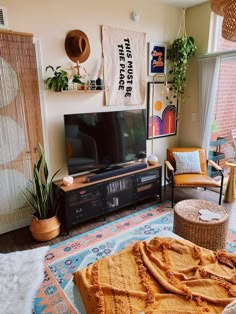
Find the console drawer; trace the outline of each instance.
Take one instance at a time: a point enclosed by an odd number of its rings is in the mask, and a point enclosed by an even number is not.
[[[99,216],[104,215],[104,205],[102,199],[95,199],[84,203],[72,208],[70,208],[69,213],[69,218],[72,225],[78,224],[80,222]]]

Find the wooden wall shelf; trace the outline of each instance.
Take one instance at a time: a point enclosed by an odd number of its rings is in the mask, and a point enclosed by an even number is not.
[[[104,92],[107,90],[70,90],[64,91],[64,90],[60,92],[65,93],[95,93]]]

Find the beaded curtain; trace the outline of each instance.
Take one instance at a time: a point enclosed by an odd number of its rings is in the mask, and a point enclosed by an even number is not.
[[[23,34],[21,33],[0,31],[0,233],[7,232],[28,225],[31,219],[29,214],[30,210],[24,200],[20,188],[23,189],[29,185],[29,180],[32,174],[32,163],[37,153],[37,147],[39,140],[42,144],[42,131],[40,105],[38,88],[37,69],[35,51],[32,34]]]

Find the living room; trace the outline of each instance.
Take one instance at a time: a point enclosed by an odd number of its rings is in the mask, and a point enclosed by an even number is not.
[[[48,2],[44,1],[35,3],[31,1],[0,0],[0,6],[7,8],[7,20],[10,30],[17,32],[33,34],[37,57],[37,67],[39,78],[39,92],[42,135],[50,173],[54,173],[59,169],[56,179],[60,180],[68,174],[66,154],[63,118],[64,114],[122,111],[129,109],[147,109],[147,103],[130,106],[125,105],[107,106],[105,96],[106,90],[94,93],[81,92],[77,93],[55,92],[47,89],[44,81],[50,74],[44,71],[49,64],[55,67],[60,65],[64,69],[69,71],[77,65],[71,61],[65,50],[65,38],[69,31],[77,29],[83,31],[88,37],[90,48],[90,54],[88,58],[82,65],[93,80],[97,79],[103,65],[102,36],[102,26],[106,25],[127,30],[146,33],[146,46],[144,50],[148,51],[148,43],[153,42],[167,45],[175,40],[182,21],[182,11],[180,7],[167,4],[163,1],[153,1],[145,2],[141,0],[121,1],[115,3],[105,0],[98,3],[79,3],[74,0],[65,5],[54,0]],[[187,34],[193,36],[197,47],[196,56],[190,61],[184,99],[184,103],[179,103],[178,111],[177,132],[172,136],[161,137],[146,141],[147,153],[151,153],[153,144],[153,153],[158,156],[158,161],[164,170],[167,147],[199,147],[201,143],[201,136],[198,97],[198,57],[204,55],[208,50],[209,31],[211,16],[211,9],[208,1],[198,5],[187,8],[185,13]],[[7,252],[36,247],[42,247],[45,243],[39,243],[30,238],[28,227],[20,229],[16,220],[6,226],[0,225],[1,240],[6,244],[0,252]],[[143,201],[134,209],[128,208],[108,215],[105,222],[100,217],[76,227],[71,230],[69,235],[63,235],[44,245],[52,245],[101,226],[154,205],[160,202],[152,199]],[[175,193],[175,202],[187,199],[204,199],[218,203],[219,194],[212,191],[203,191],[198,189],[182,190]],[[163,191],[162,201],[166,202],[171,199],[171,190],[167,186],[167,191]],[[146,73],[144,79],[146,85],[153,80],[148,74],[148,57],[146,61]],[[234,203],[222,203],[229,211],[233,221],[233,213]],[[36,122],[32,119],[29,123],[29,130],[33,130]],[[134,11],[139,17],[136,21],[131,17]],[[162,175],[162,186],[164,181],[164,174]],[[16,229],[14,235],[10,231]],[[5,185],[1,181],[1,186]],[[29,224],[30,216],[27,220]]]
[[[64,45],[66,34],[73,29],[81,29],[88,37],[91,48],[90,57],[82,64],[92,79],[96,79],[102,63],[101,28],[104,18],[107,25],[119,27],[123,24],[123,28],[139,31],[146,30],[146,42],[156,42],[165,43],[172,42],[176,37],[180,26],[182,13],[179,8],[154,2],[147,3],[116,3],[117,9],[111,8],[111,12],[116,12],[115,21],[113,15],[109,18],[113,22],[109,24],[109,19],[105,12],[109,12],[110,5],[105,1],[96,8],[96,13],[91,12],[91,5],[87,3],[80,4],[78,11],[87,12],[80,16],[78,25],[78,14],[75,8],[78,3],[72,3],[67,9],[52,2],[48,4],[33,4],[27,1],[20,4],[16,2],[1,1],[0,5],[7,7],[7,13],[9,28],[18,32],[32,33],[38,46],[40,83],[40,104],[44,144],[51,172],[54,173],[57,169],[61,169],[59,174],[61,178],[67,175],[63,119],[63,115],[69,113],[96,112],[114,109],[105,105],[104,93],[89,94],[63,93],[58,93],[47,90],[43,80],[51,74],[45,72],[46,66],[51,65],[55,67],[60,65],[65,69],[69,69],[75,65],[68,57],[65,51]],[[185,104],[179,107],[179,121],[177,127],[177,132],[175,136],[164,137],[154,140],[154,152],[158,157],[161,165],[166,157],[166,151],[167,147],[191,145],[199,145],[199,118],[192,122],[192,112],[198,113],[196,79],[197,81],[197,60],[195,59],[190,62],[189,72],[191,76],[186,89]],[[196,40],[198,47],[197,54],[202,54],[207,51],[208,39],[208,32],[211,12],[208,2],[189,9],[186,13],[186,29]],[[138,22],[131,21],[130,13],[137,10],[141,14]],[[202,24],[196,28],[193,22],[198,20],[201,15]],[[147,152],[151,151],[151,141],[147,140]],[[19,17],[17,12],[24,6],[23,16]],[[114,106],[115,110],[123,110],[127,106]],[[147,75],[145,79],[147,83],[153,79]],[[56,19],[57,26],[49,32]],[[146,103],[144,103],[138,108],[146,108]],[[190,125],[192,133],[188,132]],[[187,22],[189,16],[191,23]],[[135,110],[138,106],[132,106]],[[35,18],[39,19],[37,24]],[[37,115],[36,111],[34,119]]]

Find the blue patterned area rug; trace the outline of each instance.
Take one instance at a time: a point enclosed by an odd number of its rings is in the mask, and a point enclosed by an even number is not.
[[[130,215],[85,233],[51,246],[45,259],[45,278],[34,300],[33,309],[35,314],[59,314],[85,313],[77,288],[74,285],[72,280],[73,274],[77,269],[81,269],[96,261],[98,259],[110,255],[139,240],[144,240],[157,235],[162,231],[172,231],[173,219],[173,211],[169,200]],[[227,251],[231,252],[236,250],[236,231],[229,230],[228,234]]]

